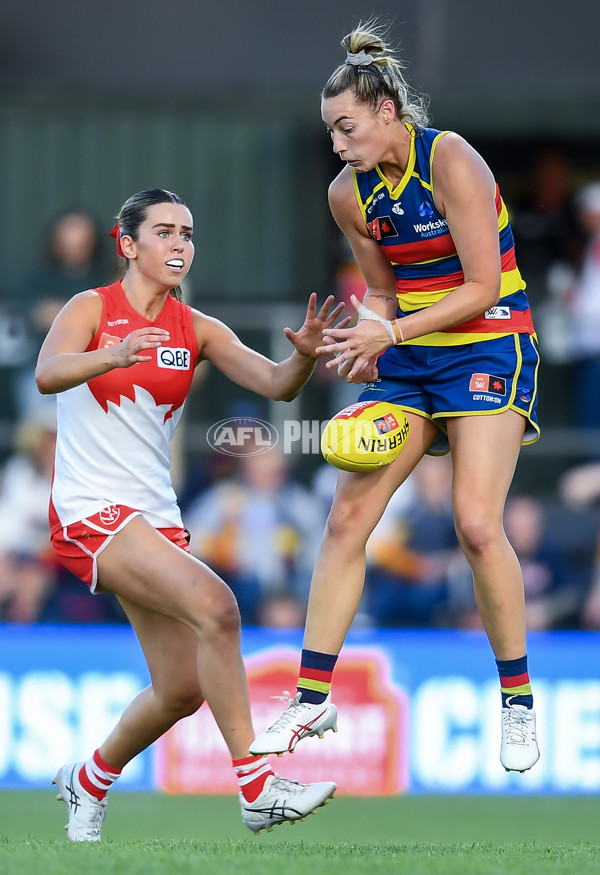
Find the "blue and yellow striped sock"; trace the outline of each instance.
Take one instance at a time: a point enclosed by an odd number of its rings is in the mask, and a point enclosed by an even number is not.
[[[338,656],[304,649],[302,649],[301,664],[297,686],[297,690],[301,695],[301,701],[314,704],[319,704],[325,701],[331,687],[333,672]]]
[[[500,680],[502,700],[502,707],[508,707],[512,705],[523,705],[529,709],[533,708],[533,698],[527,664],[527,655],[513,660],[496,660]]]

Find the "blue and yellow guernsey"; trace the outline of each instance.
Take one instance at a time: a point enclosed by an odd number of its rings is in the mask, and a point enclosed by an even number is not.
[[[379,244],[392,265],[395,274],[400,317],[431,305],[465,282],[462,267],[446,220],[437,210],[433,199],[432,164],[437,143],[448,132],[407,126],[412,136],[407,170],[395,189],[378,166],[365,174],[352,171],[356,197],[370,234]],[[452,328],[413,339],[406,343],[420,345],[455,345],[485,340],[514,333],[535,334],[524,282],[516,265],[513,236],[506,208],[496,184],[496,197],[501,265],[501,287],[499,304],[477,317]]]

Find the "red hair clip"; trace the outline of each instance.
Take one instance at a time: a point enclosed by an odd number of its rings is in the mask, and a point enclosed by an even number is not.
[[[117,256],[124,258],[125,256],[121,244],[121,240],[120,229],[118,223],[117,223],[110,232],[110,236],[116,239],[116,244]]]

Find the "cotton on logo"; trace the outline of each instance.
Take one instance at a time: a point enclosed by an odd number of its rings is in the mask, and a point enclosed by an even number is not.
[[[246,455],[256,455],[267,452],[278,443],[279,437],[277,430],[269,423],[255,418],[232,418],[223,420],[212,426],[207,433],[207,441],[214,450],[222,454],[235,456]]]
[[[100,511],[99,516],[101,522],[106,525],[111,525],[115,523],[118,519],[120,515],[120,508],[117,506],[109,506]]]

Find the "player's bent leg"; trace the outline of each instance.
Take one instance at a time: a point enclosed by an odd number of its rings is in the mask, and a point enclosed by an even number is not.
[[[240,650],[241,629],[239,611],[233,594],[222,580],[201,562],[168,541],[140,517],[135,517],[111,542],[98,559],[99,582],[102,587],[115,593],[129,603],[177,621],[190,628],[196,634],[198,683],[234,759],[246,757],[253,736],[245,671]]]
[[[424,417],[409,413],[410,435],[399,457],[388,466],[367,474],[360,474],[340,472],[333,502],[312,577],[308,605],[303,647],[312,651],[333,654],[339,653],[359,605],[364,586],[366,563],[365,549],[368,538],[381,517],[391,497],[412,471],[438,433],[437,427]]]
[[[370,473],[340,473],[334,499],[311,583],[304,643],[305,649],[321,654],[338,654],[359,606],[363,590],[366,564],[366,543],[392,495],[413,469],[430,445],[438,430],[428,419],[409,413],[410,435],[399,457],[390,465]],[[327,730],[337,731],[337,711],[329,693],[323,702],[317,704],[302,700],[301,692],[292,699],[287,697],[288,706],[280,718],[252,742],[249,750],[256,755],[291,753],[299,741],[310,736],[322,737]]]
[[[151,685],[139,693],[126,708],[116,726],[99,749],[102,758],[111,765],[121,768],[135,756],[155,741],[179,720],[196,712],[204,700],[198,677],[198,639],[193,630],[181,623],[136,605],[121,596],[120,602],[142,647],[151,678]]]
[[[183,716],[196,710],[206,697],[234,760],[247,757],[249,744],[253,736],[245,672],[241,657],[239,612],[231,591],[210,569],[163,538],[137,516],[113,539],[100,556],[98,565],[100,586],[117,594],[140,640],[151,674],[152,686],[136,697],[100,750],[103,759],[115,766],[127,761]],[[255,832],[280,823],[302,819],[332,797],[336,785],[329,783],[303,785],[273,774],[267,766],[269,774],[258,796],[248,798],[242,785],[241,803],[243,821]],[[73,834],[84,835],[79,841],[100,841],[101,812],[105,812],[105,799],[100,807],[85,796],[76,772],[64,780],[65,768],[57,774],[61,798],[73,799],[69,828]],[[75,817],[81,818],[82,799],[89,814],[82,826]]]
[[[134,605],[122,598],[121,603],[137,635],[145,655],[152,681],[151,686],[140,692],[126,708],[117,724],[98,750],[102,762],[109,764],[115,772],[119,772],[127,762],[155,741],[178,720],[196,711],[204,701],[198,680],[197,665],[197,637],[192,630],[180,623]],[[58,786],[57,798],[65,802],[70,817],[66,827],[68,840],[75,842],[97,842],[101,840],[101,829],[106,813],[107,798],[98,798],[81,786],[80,774],[84,763],[62,765],[52,782]]]

